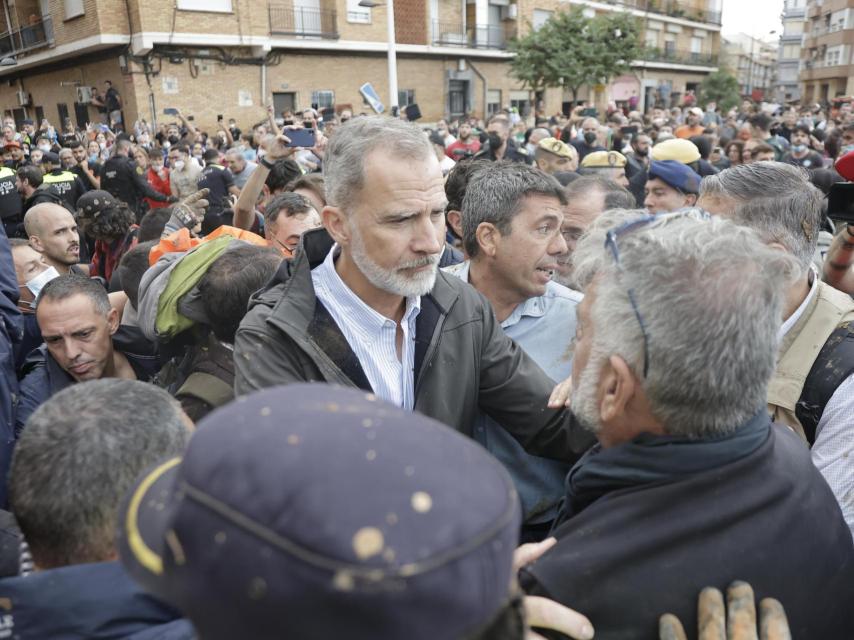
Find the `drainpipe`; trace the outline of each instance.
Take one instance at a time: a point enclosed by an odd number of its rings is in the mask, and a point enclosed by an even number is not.
[[[267,63],[265,58],[261,66],[261,102],[262,106],[266,105],[267,97]]]
[[[484,123],[487,119],[487,101],[488,85],[486,77],[479,70],[470,60],[466,60],[467,64],[483,83],[483,117]]]

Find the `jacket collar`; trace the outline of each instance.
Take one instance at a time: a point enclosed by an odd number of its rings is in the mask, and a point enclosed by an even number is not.
[[[74,637],[125,638],[148,628],[172,622],[180,617],[178,613],[151,598],[135,585],[116,561],[70,566],[37,572],[25,577],[14,577],[0,580],[0,596],[11,600],[13,609],[9,612],[14,620],[15,637]]]
[[[367,390],[371,388],[360,362],[353,352],[340,329],[324,307],[317,301],[310,270],[322,263],[334,245],[334,241],[324,227],[303,233],[293,260],[283,260],[268,289],[283,284],[283,289],[273,307],[268,322],[284,330],[304,348],[313,348],[321,350],[355,386]],[[452,277],[439,270],[433,290],[421,299],[422,308],[416,321],[415,358],[416,385],[435,332],[456,301],[458,294],[447,279]]]

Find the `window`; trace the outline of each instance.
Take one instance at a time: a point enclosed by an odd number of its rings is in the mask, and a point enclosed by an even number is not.
[[[228,13],[232,13],[232,0],[177,0],[177,10],[194,11],[215,12]]]
[[[528,91],[511,91],[509,96],[511,108],[516,108],[519,114],[526,118],[529,115],[531,106],[530,95]]]
[[[398,90],[398,104],[402,107],[416,103],[415,96],[415,90],[413,89]]]
[[[84,15],[85,11],[84,0],[64,0],[64,19],[69,20]]]
[[[801,35],[803,33],[803,29],[804,23],[800,21],[791,21],[785,23],[784,31],[784,35],[787,36]]]
[[[703,39],[698,37],[691,37],[691,48],[690,50],[692,54],[697,54],[701,53],[703,46]]]
[[[324,91],[313,91],[311,95],[311,106],[318,110],[326,108],[333,108],[335,103],[334,96],[334,91],[322,90]]]
[[[532,21],[533,30],[536,31],[543,27],[553,14],[553,11],[548,10],[534,9],[533,14],[533,23]]]
[[[800,56],[800,45],[796,44],[787,44],[782,47],[782,53],[781,55],[782,59],[798,59]]]
[[[353,23],[370,24],[372,21],[372,13],[371,8],[359,6],[359,0],[347,0],[347,23]]]
[[[490,115],[497,113],[501,110],[501,90],[487,90],[487,114]]]
[[[645,34],[645,42],[648,47],[654,48],[658,48],[659,44],[659,39],[660,35],[659,31],[655,30],[647,30]]]

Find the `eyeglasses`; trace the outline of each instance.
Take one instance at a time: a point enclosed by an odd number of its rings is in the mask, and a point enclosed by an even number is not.
[[[618,239],[640,228],[653,223],[664,224],[678,218],[690,217],[700,220],[710,220],[710,215],[703,210],[694,208],[695,209],[683,209],[676,212],[656,215],[648,214],[627,222],[606,232],[605,246],[611,253],[621,277],[624,275],[618,244]],[[632,287],[627,287],[627,294],[631,307],[640,327],[643,339],[643,377],[647,378],[649,359],[649,343],[647,330],[637,303],[635,291]]]
[[[281,249],[286,253],[286,257],[292,257],[298,246],[291,247],[287,245],[281,241],[273,234],[272,238],[275,243],[278,244]]]

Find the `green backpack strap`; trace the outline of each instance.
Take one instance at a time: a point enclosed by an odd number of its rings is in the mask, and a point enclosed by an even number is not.
[[[186,380],[176,393],[176,397],[185,396],[190,396],[198,398],[215,408],[226,404],[234,399],[234,392],[233,387],[224,382],[216,376],[202,372],[193,372]]]

